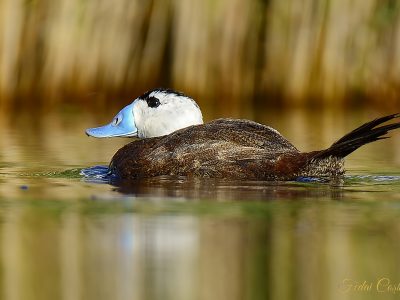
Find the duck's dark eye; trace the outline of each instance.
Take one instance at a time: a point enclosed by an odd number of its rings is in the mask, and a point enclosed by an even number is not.
[[[160,104],[160,102],[158,98],[154,97],[150,97],[146,99],[146,101],[149,107],[154,108],[158,107]]]

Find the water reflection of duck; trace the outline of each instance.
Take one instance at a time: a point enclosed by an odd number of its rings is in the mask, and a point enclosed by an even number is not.
[[[200,109],[192,99],[180,93],[166,89],[157,89],[148,92],[138,98],[131,104],[121,110],[109,125],[86,130],[87,135],[97,137],[136,136],[143,139],[129,143],[117,151],[110,164],[110,171],[122,179],[146,178],[162,175],[176,175],[255,180],[293,180],[299,177],[341,177],[344,173],[344,158],[363,145],[381,139],[390,131],[400,127],[400,122],[385,125],[381,124],[400,116],[400,114],[393,114],[368,122],[347,134],[331,145],[328,149],[309,152],[301,152],[273,128],[249,120],[219,119],[203,124]]]

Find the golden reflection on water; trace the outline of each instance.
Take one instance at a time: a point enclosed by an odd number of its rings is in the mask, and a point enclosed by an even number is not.
[[[388,212],[380,206],[359,207],[320,202],[316,203],[277,203],[259,207],[265,211],[260,215],[226,215],[222,217],[217,214],[199,215],[128,213],[92,212],[89,203],[57,210],[29,205],[22,207],[16,205],[2,211],[1,240],[1,258],[2,264],[1,287],[3,299],[234,299],[322,299],[374,299],[379,295],[375,293],[342,293],[338,287],[345,278],[373,281],[383,276],[396,280],[400,279],[397,236],[399,235],[398,212]],[[394,296],[388,292],[384,297]]]
[[[94,184],[75,176],[71,178],[59,172],[101,164],[106,165],[115,151],[128,140],[96,140],[85,136],[84,129],[110,120],[114,113],[104,112],[97,116],[78,110],[60,113],[4,115],[0,119],[1,150],[0,189],[0,297],[6,299],[291,299],[391,299],[399,294],[352,291],[345,293],[339,289],[344,279],[375,281],[384,275],[394,282],[400,282],[398,237],[400,233],[399,212],[400,191],[399,182],[381,184],[362,182],[340,186],[321,184],[309,185],[289,183],[277,185],[264,183],[173,179],[151,179],[116,188],[106,184]],[[325,147],[358,125],[382,114],[368,111],[290,111],[267,111],[263,114],[250,113],[256,120],[275,127],[300,149],[309,150]],[[398,133],[390,139],[368,146],[352,155],[347,164],[352,174],[399,174],[400,158],[399,150],[400,137]],[[215,116],[205,113],[207,121]]]

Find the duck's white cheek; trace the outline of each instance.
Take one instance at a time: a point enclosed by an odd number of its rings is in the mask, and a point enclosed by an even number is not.
[[[135,110],[134,115],[136,126],[138,130],[138,138],[148,138],[163,135],[163,132],[161,132],[162,125],[157,115],[153,109],[146,107],[142,107],[142,105],[138,105],[137,109]]]
[[[137,103],[133,112],[135,123],[138,130],[138,137],[141,138],[145,137],[143,133],[145,130],[145,123],[147,116],[146,117],[146,112],[143,108],[141,104],[142,103]]]
[[[173,122],[173,119],[168,118],[168,120],[167,120],[162,116],[152,115],[154,116],[149,116],[144,123],[143,130],[143,137],[155,137],[165,135],[170,133],[174,130],[171,131],[171,122]]]

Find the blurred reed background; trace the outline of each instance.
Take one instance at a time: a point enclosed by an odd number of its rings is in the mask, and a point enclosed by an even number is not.
[[[141,1],[137,0],[90,1],[85,0],[0,0],[0,98],[3,106],[15,103],[46,105],[69,101],[96,103],[111,99],[131,98],[152,87],[167,86],[181,90],[197,98],[201,104],[247,106],[251,100],[256,105],[317,105],[340,106],[344,104],[376,104],[391,108],[399,106],[400,82],[400,47],[400,2],[395,0],[253,0],[249,1],[233,0],[204,1],[166,0]]]

